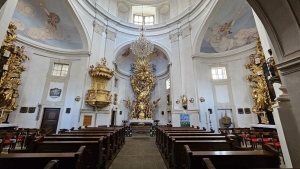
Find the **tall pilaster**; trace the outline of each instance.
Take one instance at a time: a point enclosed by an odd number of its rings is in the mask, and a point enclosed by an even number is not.
[[[18,0],[6,0],[6,1],[2,7],[0,11],[0,40],[1,44],[4,38],[10,22],[14,12],[15,8],[17,4]]]

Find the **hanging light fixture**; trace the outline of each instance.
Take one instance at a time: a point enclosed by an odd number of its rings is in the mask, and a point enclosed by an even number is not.
[[[143,9],[143,5],[142,7],[142,14],[143,20],[142,27],[138,30],[140,31],[140,35],[139,38],[138,38],[131,43],[130,48],[135,55],[142,58],[146,57],[153,52],[154,48],[154,46],[151,41],[146,38],[144,32],[145,31],[144,24]]]

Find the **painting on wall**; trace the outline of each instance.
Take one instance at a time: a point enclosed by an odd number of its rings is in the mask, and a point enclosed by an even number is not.
[[[190,115],[188,114],[180,114],[180,123],[181,127],[190,127]]]
[[[204,38],[201,45],[200,52],[205,53],[218,53],[227,51],[239,48],[255,42],[254,37],[258,35],[257,29],[251,7],[245,0],[226,0],[222,5],[217,13],[213,19],[208,29],[205,34]]]
[[[45,0],[19,0],[16,8],[13,15],[12,21],[17,27],[17,34],[26,37],[43,44],[48,45],[55,47],[67,49],[82,49],[82,43],[80,35],[76,26],[68,12],[67,8],[64,5],[61,0],[53,0],[49,1]]]
[[[133,54],[129,47],[124,49],[123,49],[117,57],[116,60],[117,64],[117,68],[123,72],[127,73],[128,74],[132,74],[132,72],[135,68],[135,64],[134,64],[138,58],[138,57]],[[153,69],[153,74],[157,75],[162,73],[165,72],[168,66],[169,60],[168,62],[168,58],[165,53],[160,50],[156,48],[155,47],[153,53],[146,57],[149,59]]]

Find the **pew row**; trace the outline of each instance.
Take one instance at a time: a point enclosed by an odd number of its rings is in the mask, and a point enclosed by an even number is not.
[[[212,165],[213,166],[218,169],[240,169],[261,168],[279,168],[280,164],[280,160],[278,155],[276,153],[267,151],[201,151],[191,150],[189,145],[185,145],[184,148],[185,149],[187,165],[186,164],[185,169],[213,169]],[[206,158],[210,158],[210,162],[206,159],[204,163],[201,160]]]
[[[89,166],[89,168],[94,169],[106,168],[105,167],[105,162],[103,159],[103,138],[102,135],[98,141],[45,141],[41,138],[34,141],[32,145],[30,145],[28,152],[31,153],[61,153],[72,152],[76,152],[78,148],[82,146],[82,145],[86,146],[87,156],[89,160],[84,161],[86,162],[85,166]]]
[[[172,139],[172,150],[171,157],[172,155],[172,160],[171,167],[172,165],[174,169],[185,169],[187,165],[186,156],[186,151],[184,145],[188,145],[191,150],[196,151],[233,151],[234,149],[233,141],[231,139],[230,141],[226,140],[178,140]]]
[[[48,161],[54,160],[54,159],[59,161],[59,165],[54,169],[87,169],[90,167],[87,165],[88,161],[88,153],[85,146],[81,146],[77,152],[73,153],[22,153],[4,154],[0,154],[0,159],[1,169],[19,169],[23,168],[38,169],[43,169],[50,162]]]

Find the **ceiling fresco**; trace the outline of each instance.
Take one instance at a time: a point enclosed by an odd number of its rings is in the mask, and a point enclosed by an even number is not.
[[[16,8],[14,12],[12,22],[14,22],[17,27],[17,34],[31,39],[43,44],[59,48],[68,49],[82,49],[82,41],[79,33],[71,17],[68,13],[67,9],[60,0],[19,0]]]
[[[154,70],[153,73],[154,75],[158,75],[166,71],[169,63],[167,56],[160,50],[156,48],[154,48],[154,50],[152,54],[151,54],[147,57],[150,61],[150,63],[152,66]],[[117,68],[123,72],[127,73],[128,74],[132,74],[131,69],[138,58],[132,53],[129,47],[124,49],[123,49],[117,57],[116,60],[117,64]]]
[[[254,42],[254,37],[258,34],[256,26],[251,7],[245,0],[225,0],[216,15],[213,19],[205,35],[200,48],[200,52],[205,53],[218,53],[227,51],[239,48],[247,45]]]

